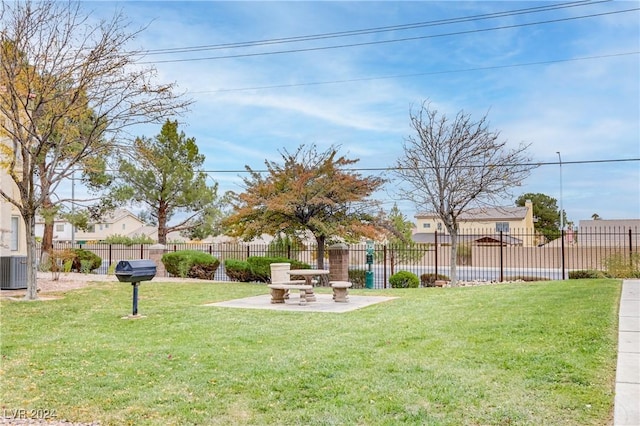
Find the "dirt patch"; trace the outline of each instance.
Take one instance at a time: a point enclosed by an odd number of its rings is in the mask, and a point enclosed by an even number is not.
[[[61,297],[49,294],[84,288],[91,283],[108,282],[118,282],[116,275],[105,275],[74,273],[60,273],[58,279],[54,279],[53,273],[48,272],[37,272],[37,283],[39,300],[54,300]],[[2,299],[13,300],[22,300],[27,291],[23,289],[21,290],[2,290],[0,296]],[[159,282],[213,282],[208,280],[172,277],[158,277],[153,280]]]

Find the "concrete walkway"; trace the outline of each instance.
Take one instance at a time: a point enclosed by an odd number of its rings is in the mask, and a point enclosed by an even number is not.
[[[640,426],[640,280],[624,280],[622,290],[619,314],[619,333],[617,369],[615,391],[614,426]]]

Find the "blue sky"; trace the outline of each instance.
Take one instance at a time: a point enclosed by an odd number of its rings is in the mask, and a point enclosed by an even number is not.
[[[507,12],[569,3],[565,2],[434,2],[428,1],[378,2],[149,2],[85,3],[98,16],[108,16],[121,9],[132,22],[131,28],[148,25],[132,47],[150,50],[226,44],[361,30],[458,18],[475,17],[462,22],[290,43],[147,56],[143,61],[155,63],[160,81],[174,82],[195,101],[188,114],[178,118],[186,135],[195,138],[206,159],[205,168],[224,190],[241,191],[239,172],[246,165],[263,170],[264,159],[279,160],[278,150],[294,151],[300,144],[316,144],[321,149],[340,144],[342,154],[360,159],[359,168],[387,168],[401,155],[403,139],[410,135],[409,111],[428,99],[441,112],[452,115],[462,109],[476,118],[488,113],[490,125],[511,146],[530,142],[530,154],[535,163],[544,163],[502,205],[512,205],[516,197],[526,192],[542,193],[560,199],[559,151],[562,159],[562,203],[571,222],[589,218],[595,213],[606,219],[640,218],[640,82],[640,12],[611,13],[640,7],[640,2],[592,2],[535,13],[512,14]],[[388,211],[395,201],[412,220],[417,208],[397,198],[394,180],[378,196]],[[139,128],[139,135],[154,136],[160,127]],[[477,16],[505,12],[502,17],[477,20]]]

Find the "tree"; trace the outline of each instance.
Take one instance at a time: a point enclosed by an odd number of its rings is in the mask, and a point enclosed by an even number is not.
[[[558,238],[560,230],[560,214],[558,210],[556,199],[541,193],[526,193],[517,198],[515,205],[523,207],[527,200],[531,200],[533,207],[534,225],[535,231],[543,235],[549,241]]]
[[[126,129],[136,124],[161,121],[165,116],[180,113],[190,103],[173,94],[173,84],[154,84],[155,69],[135,64],[142,52],[131,50],[131,43],[140,31],[128,32],[122,15],[115,15],[112,19],[94,24],[81,12],[80,4],[53,1],[27,2],[3,2],[0,17],[0,138],[3,146],[0,166],[5,169],[17,188],[17,194],[0,189],[0,197],[12,203],[19,209],[27,231],[27,299],[37,299],[35,237],[35,216],[40,209],[50,209],[58,186],[69,179],[76,169],[84,169],[94,159],[106,158],[115,151],[126,146]]]
[[[219,212],[215,205],[217,197],[217,184],[207,186],[207,174],[200,170],[205,158],[199,151],[194,138],[187,138],[184,132],[178,132],[178,121],[166,120],[159,134],[152,139],[140,137],[135,140],[131,160],[121,159],[117,181],[113,188],[114,198],[140,203],[146,206],[151,217],[158,226],[158,242],[166,245],[166,235],[171,232],[188,231],[205,227],[208,231],[213,232],[213,224]],[[176,224],[168,225],[171,220],[179,214],[186,214]]]
[[[491,204],[509,192],[510,188],[520,185],[534,167],[525,153],[529,145],[520,144],[518,148],[508,150],[505,141],[499,141],[499,133],[489,129],[486,115],[474,122],[469,114],[459,111],[452,121],[425,102],[417,112],[410,111],[411,126],[415,134],[405,138],[403,155],[397,160],[395,173],[405,185],[399,189],[400,196],[414,203],[417,209],[429,208],[439,216],[451,238],[451,266],[450,277],[453,286],[457,285],[456,265],[459,216],[474,206]]]
[[[265,176],[245,165],[250,177],[244,178],[245,192],[233,195],[235,211],[224,221],[231,235],[249,240],[264,233],[274,235],[295,235],[309,231],[317,242],[317,260],[319,269],[324,267],[325,242],[334,237],[341,237],[348,240],[355,240],[362,237],[375,238],[381,229],[377,226],[375,212],[378,208],[378,203],[368,198],[385,183],[383,179],[371,176],[367,177],[345,169],[359,161],[338,155],[338,148],[334,146],[320,153],[315,145],[309,146],[302,145],[292,154],[285,150],[281,153],[283,164],[265,160],[267,170]]]
[[[385,224],[385,228],[387,235],[391,268],[391,274],[395,274],[395,266],[404,262],[413,262],[423,257],[424,253],[419,244],[415,243],[412,238],[414,224],[401,212],[396,203],[394,205],[386,217]]]

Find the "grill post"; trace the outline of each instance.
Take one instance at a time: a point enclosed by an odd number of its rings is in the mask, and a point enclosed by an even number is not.
[[[132,314],[133,316],[137,316],[138,312],[138,292],[139,282],[134,282],[132,283],[133,291],[133,301]]]

